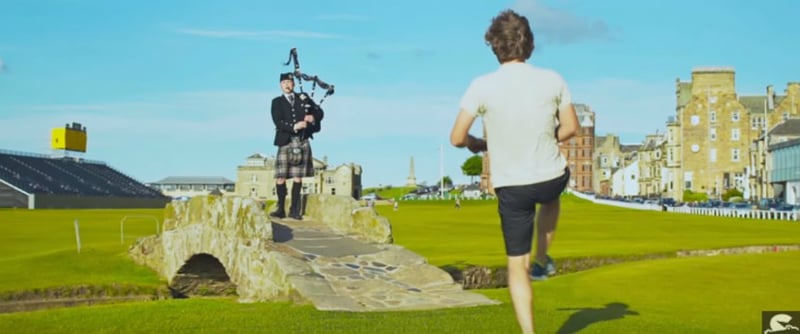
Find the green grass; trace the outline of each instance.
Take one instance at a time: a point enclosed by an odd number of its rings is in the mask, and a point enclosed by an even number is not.
[[[375,192],[380,197],[384,199],[396,199],[398,200],[404,195],[417,188],[414,187],[393,187],[389,188],[385,187],[383,188],[369,188],[364,190],[364,194],[372,193]]]
[[[161,284],[161,280],[151,270],[136,265],[127,255],[127,249],[139,237],[155,234],[157,228],[151,218],[128,218],[124,227],[124,244],[120,245],[120,223],[123,217],[137,215],[155,216],[161,224],[164,210],[0,210],[0,293],[25,289],[59,287],[85,284],[102,285],[115,283],[154,286]],[[81,245],[81,253],[77,252],[74,222],[76,218],[79,222]]]
[[[761,310],[796,310],[800,308],[800,285],[793,284],[800,273],[800,253],[789,253],[670,259],[622,264],[553,278],[547,281],[534,283],[537,330],[541,333],[572,332],[579,330],[583,333],[759,333]],[[283,303],[240,304],[230,299],[191,299],[85,307],[0,315],[0,332],[9,333],[318,333],[513,333],[518,332],[506,289],[479,291],[504,303],[497,306],[426,311],[366,313],[320,312],[309,306],[299,306]],[[605,307],[611,303],[619,303],[619,308]],[[625,315],[628,310],[638,313]]]
[[[563,196],[561,214],[551,254],[554,258],[567,258],[597,256],[619,256],[671,252],[678,250],[720,248],[749,245],[800,244],[799,232],[800,222],[750,220],[726,217],[715,217],[679,214],[656,211],[641,211],[598,205],[570,196]],[[461,209],[455,209],[453,201],[404,201],[397,212],[389,206],[376,206],[377,210],[391,221],[395,242],[424,256],[433,264],[438,266],[451,265],[459,266],[468,264],[496,266],[506,265],[496,201],[483,200],[469,201],[464,200]]]
[[[800,310],[800,285],[795,283],[800,275],[800,252],[787,253],[665,259],[624,263],[555,277],[545,282],[534,282],[537,326],[541,334],[585,328],[581,333],[759,333],[761,310]],[[232,299],[190,299],[80,307],[0,315],[0,333],[188,333],[193,332],[356,333],[514,333],[518,331],[506,289],[477,291],[504,302],[496,306],[416,312],[363,313],[319,312],[312,307],[277,303],[238,304]],[[149,214],[161,220],[163,210],[0,210],[0,293],[50,287],[126,284],[149,287],[163,285],[164,281],[148,269],[135,265],[127,256],[127,248],[139,237],[155,233],[153,221],[140,218],[126,222],[125,244],[120,246],[119,223],[124,216]],[[800,243],[800,223],[699,216],[628,210],[596,205],[566,195],[552,255],[556,258],[630,255],[737,246]],[[453,202],[405,201],[396,212],[389,206],[376,207],[392,223],[395,242],[426,257],[433,265],[474,265],[503,266],[505,261],[495,201],[463,201],[461,210],[454,209]],[[76,253],[73,220],[80,219],[82,252]],[[620,317],[620,310],[603,307],[610,303],[618,303],[639,314]]]

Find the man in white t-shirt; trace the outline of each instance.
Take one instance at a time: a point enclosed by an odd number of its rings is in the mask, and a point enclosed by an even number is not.
[[[554,265],[547,253],[553,235],[560,210],[559,196],[566,186],[569,176],[566,160],[560,152],[558,144],[571,138],[577,132],[579,125],[568,88],[563,78],[555,71],[526,64],[534,48],[533,34],[526,18],[510,10],[506,10],[494,18],[484,37],[501,65],[497,70],[474,79],[461,99],[459,112],[451,133],[451,144],[457,147],[466,147],[473,152],[488,151],[490,156],[491,181],[498,199],[498,205],[508,262],[508,284],[518,321],[524,333],[533,333],[532,296],[530,279],[544,279],[555,271]],[[529,274],[534,219],[536,212],[536,204],[541,204],[537,224],[537,249],[533,272]],[[477,116],[483,117],[487,141],[469,135],[469,130]]]

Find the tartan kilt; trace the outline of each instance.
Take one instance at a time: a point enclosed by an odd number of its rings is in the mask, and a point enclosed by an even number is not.
[[[303,139],[301,143],[302,160],[300,164],[296,165],[291,165],[289,162],[289,150],[292,144],[287,144],[279,147],[275,162],[275,178],[298,178],[314,176],[312,153],[311,147],[308,139]]]

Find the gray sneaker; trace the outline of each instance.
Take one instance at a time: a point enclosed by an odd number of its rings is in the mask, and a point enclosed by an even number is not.
[[[552,258],[547,255],[547,265],[543,266],[537,262],[534,261],[533,267],[531,271],[530,278],[535,281],[546,280],[548,276],[556,273],[556,270],[554,262]]]

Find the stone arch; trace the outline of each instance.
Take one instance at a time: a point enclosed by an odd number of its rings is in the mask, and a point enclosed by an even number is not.
[[[171,280],[170,288],[175,296],[184,298],[192,296],[227,296],[236,295],[236,285],[232,282],[226,269],[222,263],[213,255],[206,253],[196,253],[190,257],[178,270]]]

